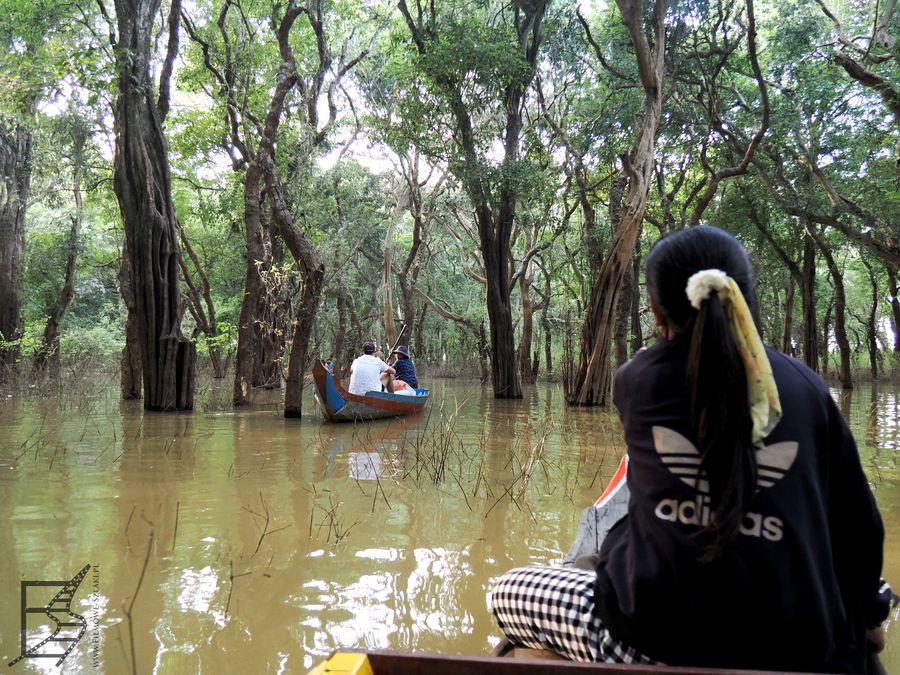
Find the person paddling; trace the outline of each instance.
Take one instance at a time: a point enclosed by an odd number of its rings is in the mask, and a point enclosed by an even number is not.
[[[398,381],[403,383],[413,389],[419,388],[414,364],[410,357],[408,347],[404,345],[398,345],[394,350],[392,354],[396,359],[393,365],[396,372],[395,381],[395,390],[403,387],[397,387]]]
[[[887,616],[891,589],[880,580],[885,530],[850,431],[822,379],[799,361],[762,346],[752,316],[754,283],[747,254],[735,237],[712,227],[693,227],[670,234],[653,245],[646,262],[647,289],[662,338],[617,371],[613,399],[624,427],[628,456],[629,512],[605,536],[594,571],[560,567],[525,567],[501,576],[490,595],[492,610],[506,637],[516,646],[550,649],[578,661],[636,662],[703,667],[850,673],[866,673],[866,652],[884,645],[881,624]]]

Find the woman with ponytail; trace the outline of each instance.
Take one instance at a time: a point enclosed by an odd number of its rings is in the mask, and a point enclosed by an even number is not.
[[[723,230],[700,226],[670,234],[654,244],[646,261],[647,292],[661,333],[657,344],[641,351],[615,374],[614,395],[628,447],[628,514],[606,535],[592,571],[557,567],[530,567],[513,570],[499,579],[490,598],[497,621],[512,644],[553,650],[580,661],[659,662],[671,665],[851,673],[866,673],[866,654],[880,638],[879,627],[887,613],[890,590],[880,579],[884,529],[852,436],[821,378],[797,361],[762,345],[752,317],[754,298],[751,266],[740,242]]]

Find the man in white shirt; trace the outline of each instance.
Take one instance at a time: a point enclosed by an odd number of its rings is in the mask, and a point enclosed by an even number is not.
[[[355,359],[351,366],[351,374],[348,389],[349,393],[363,395],[371,391],[382,392],[382,385],[387,391],[392,392],[393,377],[396,371],[380,358],[376,356],[377,346],[374,341],[368,341],[363,344],[363,355]]]

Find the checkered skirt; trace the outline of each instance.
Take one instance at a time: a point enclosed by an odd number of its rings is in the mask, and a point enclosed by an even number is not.
[[[565,567],[530,566],[511,570],[499,578],[491,593],[490,600],[492,611],[501,629],[514,646],[552,650],[573,661],[625,663],[656,663],[614,639],[594,610],[593,594],[596,577],[595,572]]]

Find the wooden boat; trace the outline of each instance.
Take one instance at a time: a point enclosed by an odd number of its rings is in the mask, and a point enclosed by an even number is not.
[[[318,359],[314,362],[312,371],[315,390],[314,395],[326,420],[330,422],[353,421],[362,421],[380,418],[402,416],[421,411],[429,398],[430,390],[421,388],[415,389],[416,395],[404,395],[381,392],[370,392],[363,396],[349,393],[341,385],[337,377]]]
[[[593,663],[589,664],[566,661],[525,658],[508,658],[421,654],[407,654],[382,650],[347,650],[336,653],[310,671],[309,675],[339,674],[348,675],[420,675],[424,673],[431,675],[469,675],[473,673],[490,673],[494,675],[548,675],[570,673],[602,673],[624,675],[764,675],[763,671],[712,669],[624,664]]]

